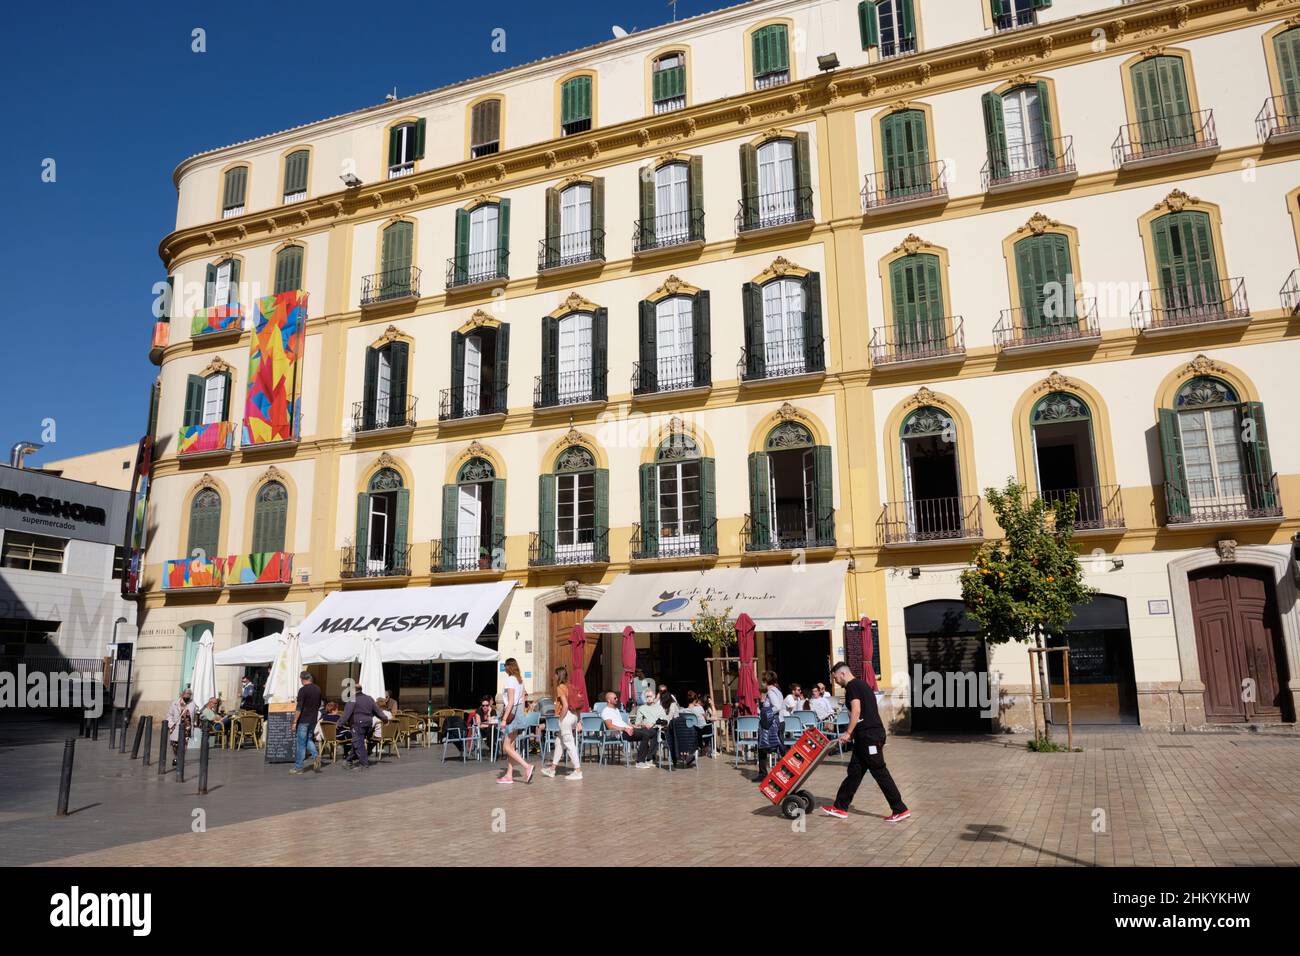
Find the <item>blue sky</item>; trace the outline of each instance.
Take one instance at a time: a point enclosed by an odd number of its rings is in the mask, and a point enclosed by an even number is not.
[[[174,166],[190,154],[380,102],[395,85],[400,97],[611,38],[611,25],[643,30],[669,21],[673,13],[664,0],[567,0],[557,6],[516,0],[465,4],[411,0],[395,5],[313,0],[309,3],[173,0],[106,3],[10,0],[0,38],[0,89],[0,246],[7,287],[0,380],[0,452],[19,439],[41,440],[45,419],[54,419],[56,440],[29,461],[34,464],[136,441],[146,428],[148,390],[157,370],[148,361],[153,283],[165,275],[156,248],[175,222]],[[730,5],[726,0],[679,0],[678,19]],[[207,52],[191,52],[191,30],[205,29]],[[506,30],[506,52],[491,51],[492,30]],[[54,159],[55,182],[41,181],[46,159]]]

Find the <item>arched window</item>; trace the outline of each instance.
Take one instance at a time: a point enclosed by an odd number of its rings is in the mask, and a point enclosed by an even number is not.
[[[1192,323],[1225,312],[1226,285],[1220,278],[1211,220],[1208,213],[1197,210],[1185,210],[1158,217],[1152,224],[1152,234],[1164,322],[1171,324]]]
[[[222,500],[219,492],[211,488],[204,488],[195,494],[191,502],[190,509],[187,552],[187,557],[193,558],[197,557],[205,561],[212,561],[218,556],[222,506]]]
[[[904,516],[907,523],[907,540],[914,541],[965,537],[964,526],[965,510],[962,505],[956,424],[948,414],[933,406],[922,406],[909,414],[902,422],[900,433],[904,486]]]
[[[685,433],[673,433],[658,446],[653,462],[640,466],[641,523],[639,544],[634,542],[634,558],[673,557],[716,553],[716,526],[715,471],[713,459],[703,457],[696,441]]]
[[[819,274],[810,272],[802,278],[787,276],[768,280],[764,283],[748,282],[743,289],[744,318],[746,347],[742,362],[742,376],[746,380],[796,375],[824,370],[824,355],[821,325]]]
[[[248,166],[236,166],[226,171],[223,180],[223,200],[222,207],[223,219],[244,214],[245,209],[248,172]]]
[[[409,344],[399,339],[394,339],[381,346],[367,349],[364,374],[363,393],[359,420],[354,418],[354,428],[358,431],[405,427],[413,427],[415,423],[414,399],[408,394],[409,368]]]
[[[285,547],[288,501],[288,493],[284,485],[277,481],[271,481],[264,484],[258,491],[255,497],[252,542],[252,553],[261,554],[283,552]]]
[[[810,141],[807,133],[801,132],[791,135],[774,136],[757,145],[746,143],[741,145],[741,208],[736,224],[740,232],[775,228],[809,220],[813,217],[810,157]]]
[[[556,456],[552,474],[542,474],[539,479],[539,536],[529,560],[535,564],[576,564],[608,561],[608,470],[597,468],[593,452],[580,445],[570,445]]]
[[[449,268],[448,287],[463,287],[508,278],[510,199],[501,199],[494,202],[483,202],[471,208],[456,210],[455,254]]]
[[[1070,494],[1076,495],[1075,528],[1086,529],[1108,527],[1108,508],[1100,490],[1091,411],[1084,399],[1070,392],[1054,391],[1039,399],[1029,412],[1038,492],[1050,503],[1066,500]]]
[[[594,78],[590,75],[580,75],[571,78],[562,83],[560,92],[561,102],[561,136],[567,136],[591,130],[593,123],[593,96]]]
[[[682,51],[673,51],[656,57],[651,66],[652,106],[653,114],[660,114],[684,108],[686,104],[686,53]]]
[[[915,52],[917,48],[913,0],[863,0],[857,5],[861,40],[863,50],[876,49],[881,60]]]
[[[881,148],[885,181],[885,197],[893,201],[910,196],[929,193],[934,187],[935,178],[930,166],[930,156],[925,112],[916,108],[893,111],[880,120]]]
[[[1300,28],[1292,28],[1273,36],[1272,41],[1277,74],[1276,104],[1277,132],[1289,132],[1300,123]]]
[[[920,356],[938,353],[946,346],[947,336],[941,280],[941,261],[939,256],[928,253],[914,253],[893,260],[889,266],[893,340],[900,357]]]
[[[302,276],[304,248],[299,245],[291,245],[283,248],[276,254],[275,265],[275,278],[273,292],[277,294],[297,290],[302,287]]]
[[[990,6],[994,29],[998,32],[1036,24],[1036,10],[1051,5],[1051,0],[985,0]]]
[[[292,152],[285,157],[284,166],[283,201],[286,204],[297,202],[307,198],[310,151],[306,149],[300,149]]]
[[[752,72],[754,89],[763,89],[785,83],[790,80],[790,72],[787,27],[783,24],[770,24],[755,31],[751,36]]]
[[[421,119],[414,122],[403,123],[389,129],[388,160],[388,178],[393,179],[412,174],[415,170],[415,163],[424,156],[425,136],[425,120]]]
[[[1057,148],[1048,85],[1044,80],[1019,85],[1003,92],[988,92],[982,97],[983,113],[988,152],[988,179],[991,184],[1034,178],[1038,174],[1057,167]]]
[[[404,219],[390,223],[383,231],[381,243],[381,260],[378,292],[376,298],[380,300],[406,297],[413,294],[413,258],[414,224]]]
[[[543,318],[542,373],[538,380],[534,407],[548,407],[606,400],[608,310],[602,307],[589,311],[574,311],[562,316],[547,316]]]
[[[228,258],[216,264],[209,264],[206,268],[204,300],[204,308],[216,306],[234,305],[239,302],[240,263],[238,259]]]
[[[470,121],[470,158],[477,158],[497,153],[500,149],[501,125],[501,101],[498,97],[481,101],[472,107]]]
[[[1171,55],[1159,55],[1146,58],[1132,65],[1130,73],[1136,120],[1133,138],[1140,144],[1143,152],[1147,153],[1185,148],[1196,142],[1199,122],[1192,112],[1188,83],[1183,58]]]
[[[476,457],[468,460],[458,469],[456,483],[444,486],[440,567],[444,571],[504,568],[504,552],[505,482],[496,476],[494,467],[487,459]]]
[[[363,577],[405,576],[410,574],[410,550],[408,540],[408,530],[410,506],[410,491],[403,487],[402,475],[393,468],[382,468],[373,475],[367,486],[367,491],[358,496],[355,544],[351,556],[344,564],[343,575]]]
[[[772,428],[764,440],[764,450],[749,455],[750,513],[744,540],[745,550],[777,550],[834,546],[834,515],[832,493],[832,459],[830,446],[817,445],[810,429],[795,421],[784,421]]]
[[[187,377],[186,398],[182,424],[186,428],[229,421],[231,380],[229,371],[217,371],[206,376],[192,375]]]
[[[1014,244],[1020,315],[1014,326],[1029,340],[1059,336],[1078,326],[1074,271],[1068,236],[1058,233],[1044,233],[1025,237]]]
[[[704,238],[702,156],[691,156],[682,161],[677,159],[643,167],[639,173],[639,218],[634,229],[634,251],[640,253],[659,248],[693,242],[702,242]]]
[[[701,291],[691,295],[669,295],[655,302],[643,301],[640,307],[639,328],[640,347],[633,392],[641,394],[702,387],[710,385],[709,324],[709,292]]]

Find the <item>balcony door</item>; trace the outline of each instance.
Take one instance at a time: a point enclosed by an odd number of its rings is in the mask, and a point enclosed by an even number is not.
[[[381,470],[371,479],[367,491],[359,496],[357,513],[356,542],[356,566],[353,573],[370,576],[380,576],[392,573],[396,568],[407,568],[407,527],[409,512],[409,491],[403,488],[401,475],[389,467]]]
[[[1027,172],[1040,168],[1044,165],[1046,145],[1044,139],[1044,115],[1045,105],[1042,101],[1039,87],[1035,85],[1024,85],[1009,91],[1002,96],[1003,122],[1006,141],[1009,171],[1013,174]]]
[[[226,390],[228,378],[227,374],[212,374],[205,379],[204,390],[204,400],[201,424],[206,425],[217,423],[225,420],[226,398]]]
[[[468,276],[466,281],[471,283],[494,277],[497,273],[499,237],[499,208],[496,204],[488,203],[479,206],[469,212],[469,241],[467,267]]]
[[[556,560],[560,563],[579,563],[593,558],[595,535],[595,471],[584,471],[575,473],[556,474],[556,517],[555,544]]]
[[[661,300],[656,307],[656,383],[660,391],[691,387],[695,384],[694,365],[694,312],[692,299],[684,296],[674,296]]]
[[[885,190],[888,198],[904,197],[913,194],[923,194],[931,191],[932,185],[928,144],[924,113],[919,110],[900,110],[885,116],[881,122],[882,151],[886,181]]]
[[[1137,119],[1137,140],[1144,153],[1157,153],[1162,150],[1181,148],[1196,141],[1196,119],[1192,114],[1183,60],[1175,56],[1154,56],[1141,61],[1133,66],[1130,76]]]
[[[913,254],[894,260],[890,265],[890,286],[892,301],[894,342],[902,355],[937,350],[944,346],[946,339],[939,257],[931,254]]]
[[[960,480],[955,424],[951,418],[934,407],[924,407],[909,415],[903,424],[901,457],[903,465],[904,491],[910,540],[961,537],[964,515],[961,499]]]
[[[655,172],[655,210],[656,214],[655,233],[658,242],[665,244],[685,242],[689,237],[691,215],[689,189],[689,173],[687,163],[673,162],[659,167]]]
[[[1014,247],[1021,314],[1020,331],[1026,339],[1047,337],[1077,324],[1073,269],[1068,238],[1060,233],[1046,233],[1021,239]]]
[[[660,553],[683,554],[694,554],[700,551],[701,521],[701,466],[698,449],[690,439],[685,439],[669,451],[661,450],[657,467],[657,523]],[[679,460],[665,461],[661,459],[682,456]]]
[[[559,320],[557,356],[559,402],[563,404],[587,401],[592,397],[592,381],[593,355],[592,344],[593,318],[590,313],[573,313]]]
[[[1206,212],[1187,210],[1159,217],[1151,226],[1163,304],[1169,321],[1173,323],[1195,321],[1207,315],[1211,316],[1224,311],[1224,294],[1219,276],[1210,218]]]
[[[805,322],[805,309],[803,285],[798,279],[784,278],[770,282],[763,287],[763,333],[766,374],[772,376],[802,374],[806,369]]]
[[[757,159],[759,178],[759,214],[760,224],[793,220],[796,212],[795,197],[796,173],[795,168],[794,141],[786,139],[775,139],[761,145],[757,152]]]
[[[1049,503],[1063,500],[1073,491],[1078,497],[1074,524],[1079,528],[1102,527],[1102,504],[1100,497],[1089,407],[1079,397],[1063,392],[1053,392],[1039,401],[1031,411],[1031,431],[1036,467],[1037,491]]]
[[[1188,496],[1194,514],[1200,509],[1235,509],[1247,507],[1244,456],[1242,452],[1238,407],[1234,405],[1208,405],[1179,410],[1178,425],[1182,446]]]
[[[592,189],[589,183],[577,183],[565,189],[561,196],[560,206],[561,226],[560,242],[561,246],[560,255],[564,261],[589,259],[591,252],[592,226]]]
[[[373,493],[368,496],[368,524],[369,532],[366,544],[366,570],[372,574],[381,574],[390,566],[393,549],[393,537],[395,504],[393,492]]]

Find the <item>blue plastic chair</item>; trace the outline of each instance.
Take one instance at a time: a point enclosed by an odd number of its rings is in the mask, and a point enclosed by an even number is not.
[[[481,746],[474,745],[481,742],[478,737],[477,730],[471,731],[465,728],[457,727],[452,727],[445,732],[442,742],[442,762],[445,763],[447,758],[447,746],[459,743],[461,752],[460,756],[463,763],[467,761],[470,750],[473,746],[478,754],[477,759],[481,759]]]
[[[837,736],[845,732],[850,724],[850,713],[846,710],[841,710],[834,715],[835,733]],[[844,745],[837,740],[838,753],[842,756],[844,749]]]
[[[734,736],[735,750],[734,764],[738,767],[744,751],[747,747],[756,753],[759,736],[759,718],[755,716],[741,716],[736,719],[736,724]]]
[[[814,711],[808,710],[795,711],[794,715],[802,724],[805,729],[810,726],[816,727],[820,724]]]
[[[604,742],[605,730],[603,723],[597,714],[590,713],[580,715],[580,732],[579,749],[581,754],[585,754],[589,746],[596,746],[598,759]]]
[[[551,753],[555,740],[560,736],[560,726],[559,719],[553,714],[545,716],[545,727],[541,753],[544,758]],[[567,760],[567,753],[565,757]]]

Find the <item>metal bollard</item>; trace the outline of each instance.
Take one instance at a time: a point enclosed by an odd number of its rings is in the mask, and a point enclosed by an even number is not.
[[[144,721],[144,732],[142,750],[142,760],[144,766],[148,766],[150,762],[151,756],[152,733],[153,721],[152,716],[146,716],[141,719]]]
[[[158,775],[164,775],[167,771],[167,758],[169,743],[168,725],[164,719],[160,729],[160,748],[158,758],[158,767],[157,771]]]
[[[57,808],[57,816],[67,816],[74,759],[75,739],[70,737],[65,741]]]
[[[198,785],[198,794],[203,795],[207,794],[209,751],[209,732],[208,722],[204,721],[201,726],[202,735],[200,747],[200,759]]]
[[[122,715],[121,733],[119,741],[119,753],[126,754],[127,731],[129,727],[129,712],[123,708]]]
[[[182,723],[178,737],[175,776],[176,781],[179,783],[184,783],[185,760],[188,740],[187,736],[184,732],[184,728]]]
[[[119,714],[116,710],[110,711],[109,730],[109,751],[111,752],[117,749],[117,731]]]
[[[91,740],[98,741],[99,721],[98,716],[91,719]]]
[[[142,716],[138,721],[132,744],[131,753],[131,759],[135,759],[139,756],[139,751],[146,718]]]

